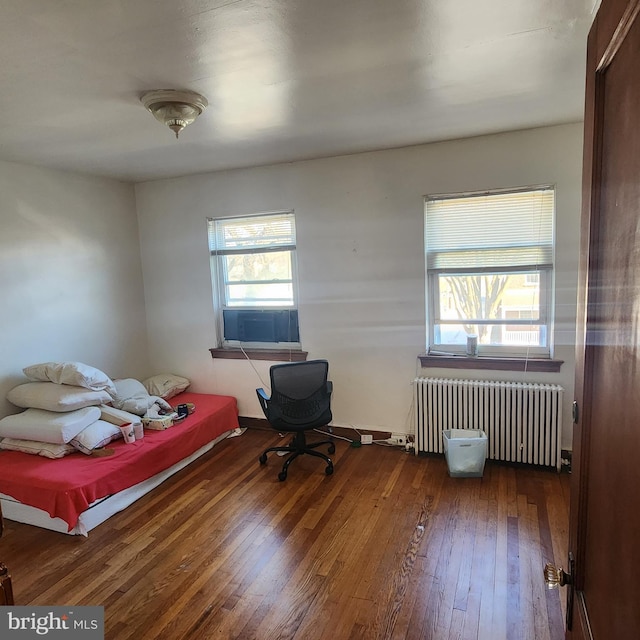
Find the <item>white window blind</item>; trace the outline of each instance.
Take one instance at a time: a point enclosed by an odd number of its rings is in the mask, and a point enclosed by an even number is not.
[[[439,196],[430,196],[425,199],[426,211],[425,240],[427,269],[447,272],[512,268],[551,268],[553,263],[554,190],[546,186],[517,191]]]
[[[295,217],[293,213],[281,213],[244,217],[209,220],[208,230],[210,251],[215,254],[222,255],[261,253],[272,251],[295,250]]]

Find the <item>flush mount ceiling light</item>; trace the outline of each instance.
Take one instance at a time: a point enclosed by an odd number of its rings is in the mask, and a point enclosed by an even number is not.
[[[184,128],[195,121],[208,105],[207,99],[200,94],[190,91],[165,89],[149,91],[142,95],[141,102],[154,116],[157,120],[166,125],[175,132],[176,139]]]

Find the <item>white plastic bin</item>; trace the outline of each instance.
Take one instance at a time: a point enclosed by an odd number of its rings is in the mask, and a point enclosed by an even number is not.
[[[487,436],[482,430],[457,429],[443,430],[444,449],[450,477],[482,477],[487,453]]]

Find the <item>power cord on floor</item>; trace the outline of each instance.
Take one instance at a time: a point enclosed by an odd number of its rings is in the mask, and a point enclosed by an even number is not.
[[[350,446],[354,448],[358,448],[362,446],[361,440],[353,440],[349,438],[337,435],[334,433],[329,433],[316,428],[314,431],[330,437],[340,439],[350,443]],[[372,444],[376,444],[380,446],[391,447],[396,447],[399,445],[391,444],[386,438],[381,440],[371,440],[370,443]],[[358,435],[362,440],[362,435],[358,429],[355,426],[351,425],[350,426]]]
[[[389,443],[386,439],[380,440],[375,440],[371,439],[371,444],[377,444],[381,446],[388,446],[392,447],[397,446]],[[353,425],[349,425],[358,435],[362,440],[362,435],[358,429]],[[352,443],[352,446],[361,446],[361,442],[354,441],[358,443],[356,444]]]
[[[361,442],[357,440],[352,440],[346,437],[340,436],[333,433],[329,433],[316,428],[314,431],[330,437],[340,439],[350,443],[350,446],[354,448],[358,448],[361,446]]]
[[[326,432],[316,428],[314,431],[330,437],[339,439],[352,443],[353,441],[348,438],[341,436],[337,435],[333,433]]]

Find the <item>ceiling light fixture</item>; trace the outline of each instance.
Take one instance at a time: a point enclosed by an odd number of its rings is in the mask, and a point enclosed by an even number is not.
[[[184,128],[195,121],[208,105],[208,100],[203,96],[192,91],[167,89],[149,91],[144,93],[141,98],[142,103],[154,116],[157,120],[166,125],[175,132],[176,139]]]

